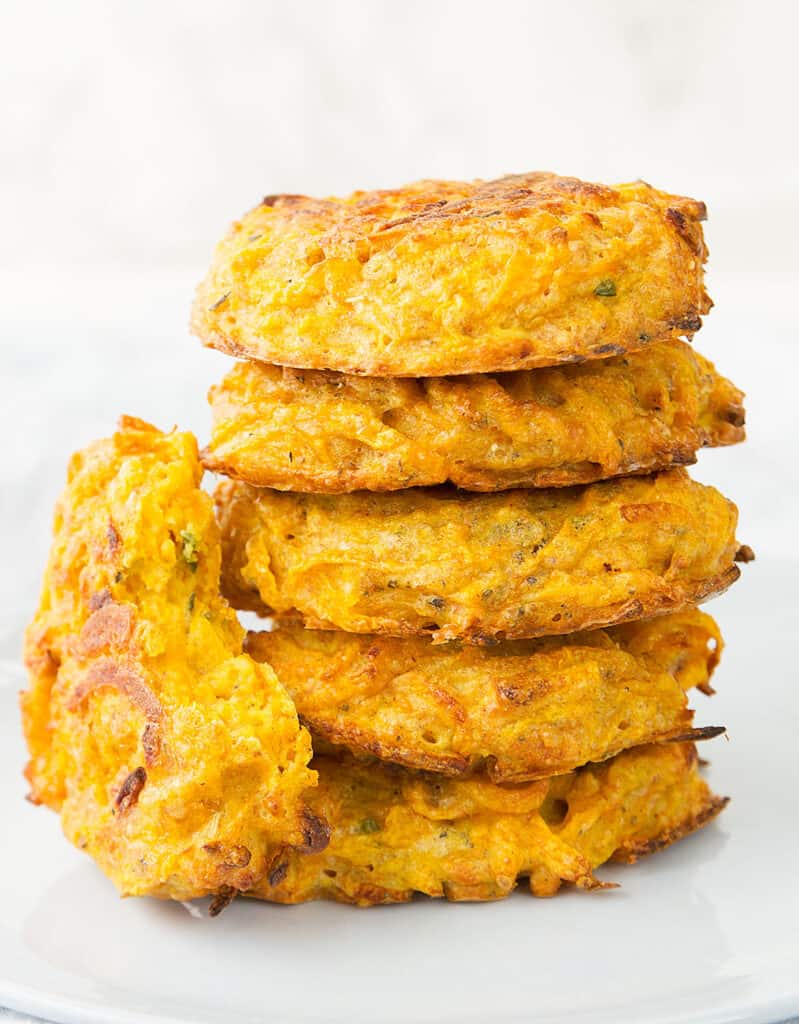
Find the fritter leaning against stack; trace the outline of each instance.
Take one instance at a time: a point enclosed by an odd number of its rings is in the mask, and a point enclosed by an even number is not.
[[[220,544],[211,501],[198,487],[202,472],[193,436],[177,433],[165,435],[138,420],[123,417],[119,432],[72,457],[66,489],[56,508],[53,544],[39,610],[26,635],[26,659],[32,686],[22,696],[23,721],[31,758],[26,770],[33,800],[59,810],[68,839],[93,856],[124,894],[147,894],[182,899],[249,889],[276,870],[288,848],[317,849],[327,844],[328,827],[305,802],[318,777],[308,766],[312,746],[289,695],[270,668],[242,652],[243,630],[219,592]]]
[[[337,200],[273,195],[233,226],[196,298],[193,327],[207,343],[244,358],[211,393],[214,427],[202,461],[231,478],[216,490],[218,528],[202,491],[194,439],[125,419],[118,434],[75,458],[59,513],[43,600],[26,642],[33,687],[23,697],[32,797],[60,810],[67,835],[92,854],[123,891],[181,898],[213,893],[215,910],[240,893],[285,903],[328,897],[361,905],[408,900],[414,893],[475,900],[503,897],[525,876],[536,895],[551,895],[565,882],[583,889],[607,888],[593,870],[609,859],[633,860],[697,829],[725,806],[700,777],[694,741],[723,733],[722,727],[694,728],[688,692],[708,693],[723,644],[715,621],[694,606],[732,583],[751,552],[736,542],[736,506],[685,473],[700,447],[738,443],[744,436],[742,394],[686,343],[711,305],[703,285],[703,205],[638,183],[609,188],[543,173],[475,183],[429,182]],[[272,630],[243,635],[227,602],[272,618]]]

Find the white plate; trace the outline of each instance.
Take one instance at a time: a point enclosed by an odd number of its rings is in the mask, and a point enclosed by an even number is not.
[[[794,584],[799,566],[761,562],[745,567],[744,580],[712,607],[729,641],[712,702],[697,695],[700,723],[726,722],[730,736],[703,747],[714,788],[734,798],[723,817],[704,832],[634,867],[608,866],[602,875],[623,882],[620,890],[591,894],[569,892],[545,902],[521,892],[502,904],[457,905],[421,900],[405,906],[361,910],[330,904],[288,908],[238,901],[216,920],[194,917],[183,906],[144,900],[118,901],[112,888],[87,859],[62,840],[55,815],[26,803],[19,770],[24,758],[14,697],[23,677],[8,670],[0,690],[0,816],[4,846],[0,901],[0,1003],[69,1024],[287,1022],[497,1022],[524,1021],[608,1024],[671,1022],[773,1022],[799,1012],[799,889],[796,866],[799,843],[795,697],[798,680],[794,659],[799,607]]]

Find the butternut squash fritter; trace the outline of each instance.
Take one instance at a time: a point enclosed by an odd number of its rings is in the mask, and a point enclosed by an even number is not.
[[[295,701],[300,717],[316,736],[360,754],[454,777],[484,769],[494,782],[517,782],[566,773],[590,761],[602,761],[632,746],[689,735],[694,714],[687,707],[686,688],[694,685],[706,691],[722,645],[718,629],[711,617],[694,609],[642,622],[563,637],[508,641],[488,648],[453,643],[435,646],[425,639],[354,635],[335,631],[313,631],[290,625],[248,636],[246,650],[259,662],[269,662]]]
[[[367,378],[322,371],[301,371],[254,363],[238,363],[209,395],[214,421],[211,443],[202,456],[208,469],[254,484],[284,490],[318,492],[381,491],[449,482],[468,490],[491,491],[519,487],[571,486],[613,476],[647,472],[693,462],[699,447],[733,444],[744,439],[742,394],[686,343],[674,339],[634,354],[572,366],[504,374],[411,380]]]
[[[697,754],[691,743],[638,747],[600,765],[591,765],[567,775],[505,788],[482,779],[450,780],[433,775],[416,775],[392,766],[315,758],[320,781],[311,798],[316,814],[327,816],[333,825],[330,846],[320,854],[303,857],[290,855],[252,895],[286,904],[328,897],[361,906],[408,901],[415,892],[451,900],[492,900],[508,896],[520,877],[527,877],[534,896],[551,896],[566,882],[588,890],[608,886],[594,878],[593,869],[610,859],[629,861],[662,848],[707,823],[722,810],[727,801],[712,794],[697,772]]]
[[[707,215],[703,203],[655,190],[641,181],[610,188],[540,171],[477,182],[423,181],[393,190],[355,193],[347,198],[318,199],[294,195],[269,196],[234,225],[218,247],[210,271],[198,290],[192,316],[193,331],[207,344],[234,355],[284,365],[368,375],[421,377],[524,369],[635,351],[655,341],[694,333],[711,305],[703,284],[703,265],[707,255],[700,222]]]
[[[683,469],[648,477],[619,478],[578,488],[518,491],[479,495],[447,489],[415,489],[382,494],[312,495],[280,492],[228,481],[219,486],[216,497],[223,538],[223,588],[234,606],[268,614],[299,614],[307,627],[404,636],[427,634],[437,642],[460,639],[477,642],[573,632],[687,607],[723,590],[739,576],[735,559],[737,508],[714,489],[692,481]]]
[[[144,894],[178,899],[250,889],[273,869],[288,847],[322,848],[328,828],[303,802],[317,776],[309,767],[311,738],[299,724],[294,705],[272,670],[242,653],[243,629],[219,594],[220,544],[211,499],[199,489],[201,472],[195,439],[186,433],[163,434],[142,421],[124,417],[114,437],[94,443],[71,459],[67,486],[56,508],[53,543],[38,611],[26,634],[25,653],[31,688],[21,695],[23,722],[31,759],[26,768],[32,799],[59,812],[68,839],[92,856],[125,896]]]

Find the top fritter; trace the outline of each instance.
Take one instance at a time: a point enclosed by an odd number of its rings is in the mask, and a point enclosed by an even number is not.
[[[703,263],[707,254],[700,222],[706,216],[703,203],[660,192],[641,182],[610,187],[538,172],[483,182],[425,181],[394,190],[355,193],[348,198],[316,199],[294,195],[270,196],[235,225],[217,250],[213,264],[195,299],[192,329],[205,343],[232,354],[282,365],[378,376],[436,376],[532,368],[635,351],[654,341],[695,332],[712,304],[703,287]]]

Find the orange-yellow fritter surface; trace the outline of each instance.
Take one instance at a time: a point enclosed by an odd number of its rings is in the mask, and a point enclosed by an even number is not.
[[[280,492],[228,481],[219,486],[216,497],[224,544],[223,586],[234,605],[266,613],[298,613],[309,627],[401,636],[427,634],[438,642],[456,639],[475,641],[568,633],[683,608],[722,590],[737,578],[735,530],[738,510],[716,490],[691,480],[683,469],[652,476],[621,478],[577,488],[470,494],[446,488],[328,496]]]
[[[591,765],[572,774],[506,788],[481,779],[451,780],[432,775],[414,775],[401,768],[320,758],[313,761],[321,779],[311,798],[316,813],[327,816],[333,825],[330,846],[317,856],[291,856],[274,870],[270,885],[259,885],[254,895],[287,904],[326,897],[361,905],[403,902],[416,892],[452,900],[491,900],[509,895],[519,877],[527,876],[534,895],[552,896],[564,882],[586,890],[600,886],[592,870],[609,859],[630,861],[669,844],[711,820],[727,802],[713,795],[697,772],[695,747],[688,743],[633,748],[602,765]]]
[[[368,375],[421,377],[524,369],[635,351],[652,342],[695,332],[711,305],[702,281],[706,251],[700,222],[705,216],[704,203],[654,190],[643,181],[611,187],[535,172],[476,182],[424,181],[393,190],[355,193],[347,198],[318,199],[294,195],[270,196],[236,223],[217,249],[211,269],[198,290],[193,311],[193,330],[204,342],[232,354],[282,365]]]
[[[714,620],[695,609],[641,622],[559,638],[508,641],[489,647],[456,644],[433,645],[427,639],[353,635],[335,631],[313,631],[290,625],[248,636],[246,649],[256,660],[269,662],[293,698],[301,719],[317,737],[384,760],[454,776],[485,768],[493,782],[523,781],[567,772],[590,761],[601,761],[631,746],[688,735],[694,714],[688,710],[685,689],[693,685],[710,692],[709,681],[722,645]]]
[[[656,345],[644,352],[571,366],[504,374],[410,380],[367,378],[322,371],[302,371],[250,362],[238,363],[210,393],[214,430],[203,458],[207,468],[261,487],[314,492],[382,491],[450,482],[468,490],[489,491],[518,487],[568,486],[624,474],[647,472],[693,462],[699,447],[731,444],[744,439],[742,394],[684,341],[675,340]]]
[[[138,420],[123,417],[119,432],[72,457],[67,486],[56,508],[53,542],[38,612],[26,635],[25,654],[31,685],[21,698],[24,727],[31,758],[26,770],[33,800],[59,812],[67,838],[94,858],[124,895],[144,894],[181,899],[250,889],[266,876],[289,847],[318,848],[325,844],[327,827],[303,802],[317,775],[307,767],[311,754],[310,737],[300,726],[293,703],[271,669],[242,654],[243,630],[219,593],[220,545],[211,499],[199,489],[201,469],[194,437],[183,433],[164,434]]]

